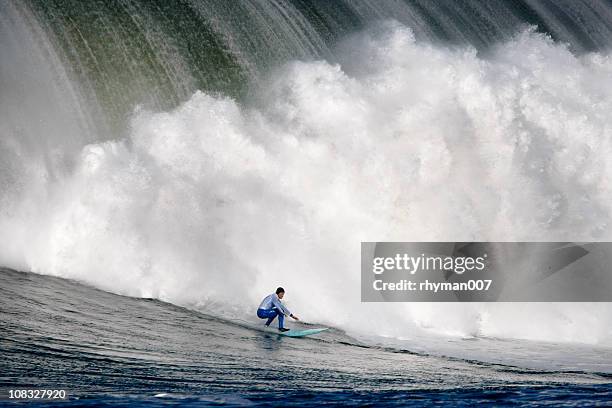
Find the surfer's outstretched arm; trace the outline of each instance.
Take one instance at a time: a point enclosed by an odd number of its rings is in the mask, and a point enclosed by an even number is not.
[[[274,307],[278,309],[279,311],[285,315],[286,315],[290,316],[291,314],[290,310],[284,305],[282,303],[278,297],[273,297],[272,299],[272,303]]]
[[[273,298],[273,305],[282,313],[294,319],[295,320],[299,320],[299,318],[290,312],[290,310],[284,305],[282,303],[279,298]]]

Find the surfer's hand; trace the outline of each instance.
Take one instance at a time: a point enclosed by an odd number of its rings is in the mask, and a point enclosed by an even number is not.
[[[299,318],[296,316],[292,314],[292,315],[289,316],[291,317],[295,320],[299,321]]]

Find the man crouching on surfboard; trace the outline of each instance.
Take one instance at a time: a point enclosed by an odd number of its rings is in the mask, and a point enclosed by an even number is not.
[[[272,321],[278,316],[279,329],[278,330],[282,332],[288,331],[289,329],[284,328],[284,316],[287,315],[296,320],[300,319],[296,316],[295,316],[282,304],[281,300],[284,296],[285,292],[282,287],[278,287],[275,292],[265,297],[262,301],[257,311],[257,316],[262,319],[268,319],[265,325],[269,326]]]

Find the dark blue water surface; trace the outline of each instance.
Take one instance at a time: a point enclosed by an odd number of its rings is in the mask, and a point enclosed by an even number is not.
[[[0,387],[4,404],[95,406],[249,406],[260,405],[307,406],[323,404],[370,406],[442,405],[471,406],[477,404],[504,405],[588,406],[612,404],[612,376],[604,373],[531,369],[413,353],[407,350],[366,346],[335,329],[315,337],[298,339],[284,337],[228,322],[194,311],[159,301],[118,296],[63,279],[2,269],[0,273]],[[9,401],[9,389],[66,389],[68,396],[64,401]]]

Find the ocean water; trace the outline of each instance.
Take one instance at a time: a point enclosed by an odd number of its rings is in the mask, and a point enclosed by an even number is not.
[[[0,385],[5,397],[7,389],[29,389],[41,386],[67,390],[67,399],[62,403],[77,406],[200,406],[204,405],[255,406],[259,405],[310,406],[317,404],[400,406],[431,404],[470,406],[477,404],[519,406],[523,404],[577,406],[609,405],[612,401],[612,363],[608,360],[610,349],[566,347],[558,344],[538,344],[543,349],[592,355],[590,364],[571,362],[559,367],[534,368],[455,357],[442,353],[435,355],[390,345],[370,345],[336,328],[309,338],[289,338],[255,329],[255,321],[233,322],[157,300],[119,296],[65,279],[3,269],[0,273],[0,299],[3,315],[0,334],[2,365]],[[508,344],[501,340],[456,339],[453,348],[493,348],[498,353],[517,353],[531,345],[519,342]],[[37,405],[57,406],[58,401],[40,401]]]
[[[413,303],[369,304],[360,302],[360,241],[611,241],[612,63],[612,6],[609,1],[365,1],[250,0],[230,2],[212,0],[154,1],[0,0],[0,335],[0,376],[3,393],[14,387],[66,388],[71,405],[308,405],[328,403],[364,405],[609,405],[612,357],[612,306],[608,303]],[[261,331],[253,309],[280,284],[287,289],[286,304],[308,325],[331,327],[327,332],[305,339],[289,339]]]

